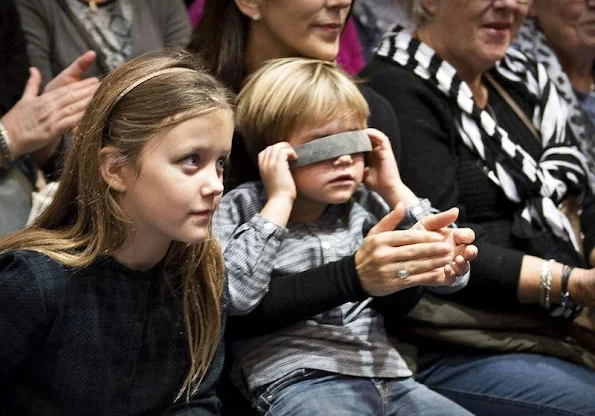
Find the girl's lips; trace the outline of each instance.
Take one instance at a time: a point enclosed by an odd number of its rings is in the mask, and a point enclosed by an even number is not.
[[[202,218],[209,219],[212,217],[213,211],[211,210],[203,210],[201,211],[193,211],[191,214],[194,216]]]

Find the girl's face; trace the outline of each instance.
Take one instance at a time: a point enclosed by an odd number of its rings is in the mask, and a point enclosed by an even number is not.
[[[583,0],[535,0],[532,6],[532,12],[538,20],[547,39],[557,51],[563,51],[581,57],[592,59],[595,54],[595,2]]]
[[[207,236],[212,215],[221,197],[223,189],[222,177],[224,165],[229,156],[233,131],[233,117],[231,111],[222,109],[184,121],[163,135],[152,138],[145,144],[137,164],[140,168],[126,167],[122,175],[125,188],[120,201],[122,208],[132,223],[135,231],[135,238],[154,243],[161,242],[168,245],[172,240],[193,244],[201,243]]]
[[[259,0],[258,5],[258,13],[261,19],[252,22],[252,35],[258,46],[266,48],[271,59],[276,58],[298,56],[330,61],[335,59],[338,54],[340,35],[346,21],[353,0]]]
[[[512,42],[520,25],[528,13],[529,5],[515,0],[421,0],[431,8],[432,17],[422,24],[419,29],[420,37],[425,41],[422,33],[430,35],[430,44],[438,53],[444,59],[453,65],[458,71],[471,74],[481,73],[492,67],[497,61],[501,59]]]

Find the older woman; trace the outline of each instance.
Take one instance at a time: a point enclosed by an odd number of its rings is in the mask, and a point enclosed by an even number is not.
[[[424,299],[412,314],[413,331],[421,345],[417,379],[478,414],[594,414],[595,356],[595,334],[572,323],[580,305],[595,306],[595,205],[588,185],[585,159],[566,126],[566,113],[544,69],[509,47],[530,6],[530,0],[410,0],[407,9],[418,25],[414,31],[398,30],[384,38],[373,63],[363,72],[370,85],[390,101],[407,136],[402,140],[403,156],[400,166],[404,180],[419,195],[427,196],[438,209],[455,205],[461,209],[462,224],[476,229],[479,251],[468,287],[462,291],[457,303],[434,297]],[[557,206],[569,199],[582,199],[581,220],[583,241]]]
[[[530,13],[534,18],[527,19],[521,27],[514,46],[531,58],[543,64],[550,78],[558,90],[560,97],[567,103],[570,114],[568,120],[573,133],[579,142],[581,149],[589,160],[591,166],[595,166],[595,73],[593,65],[595,58],[595,0],[536,0],[532,3]],[[595,174],[591,179],[595,179]]]

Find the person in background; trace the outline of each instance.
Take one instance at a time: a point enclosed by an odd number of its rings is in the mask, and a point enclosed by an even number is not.
[[[102,76],[128,60],[143,53],[169,46],[182,45],[187,42],[190,30],[187,12],[183,2],[179,0],[164,1],[157,0],[15,0],[21,16],[21,20],[27,43],[27,49],[31,65],[36,67],[41,71],[43,83],[53,78],[78,56],[88,50],[94,50],[97,55],[96,62],[85,72],[84,77]]]
[[[474,229],[479,250],[468,285],[450,299],[426,294],[401,327],[399,341],[409,340],[419,345],[416,379],[478,415],[595,415],[595,336],[592,317],[582,326],[581,306],[595,307],[595,202],[589,186],[586,160],[567,125],[567,112],[544,68],[509,46],[532,5],[530,0],[408,0],[406,9],[416,25],[413,30],[399,29],[385,37],[373,61],[361,75],[369,85],[389,100],[407,137],[402,140],[404,156],[399,164],[403,179],[417,195],[427,196],[437,209],[460,207],[459,225]],[[579,220],[584,239],[561,208],[569,202],[581,209],[567,212]]]
[[[57,167],[64,134],[70,131],[76,126],[98,85],[98,80],[94,78],[80,80],[84,71],[92,64],[95,58],[94,52],[87,52],[77,59],[49,83],[42,94],[38,95],[41,82],[41,73],[34,67],[29,70],[29,78],[19,101],[0,117],[0,235],[23,228],[27,221],[32,205],[32,193],[44,183],[45,172],[53,172]]]
[[[30,227],[0,238],[0,406],[1,414],[60,415],[101,415],[118,413],[136,415],[218,415],[220,407],[215,391],[223,363],[221,340],[225,317],[223,308],[224,276],[222,254],[210,231],[210,219],[223,193],[222,171],[230,152],[233,129],[232,95],[200,67],[200,63],[188,53],[159,53],[140,56],[118,67],[103,80],[81,120],[54,199]]]
[[[2,93],[0,96],[0,114],[4,114],[20,99],[23,90],[27,81],[27,72],[29,67],[29,63],[26,48],[26,42],[21,27],[19,16],[13,0],[5,0],[0,11],[0,63],[0,90]]]
[[[354,75],[360,72],[365,65],[362,46],[354,19],[351,16],[348,20],[341,34],[339,52],[336,59],[340,66],[347,72]],[[194,0],[190,6],[188,11],[193,28],[197,26],[202,16],[206,0]]]
[[[595,73],[593,64],[595,60],[595,2],[584,0],[534,0],[529,13],[531,17],[524,22],[513,46],[531,58],[541,63],[545,68],[561,99],[566,103],[569,112],[568,123],[584,154],[589,160],[591,187],[595,190]]]

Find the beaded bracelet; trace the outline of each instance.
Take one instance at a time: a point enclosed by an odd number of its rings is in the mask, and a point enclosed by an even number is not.
[[[571,320],[575,318],[579,315],[582,310],[582,305],[575,304],[571,299],[568,289],[570,275],[573,271],[573,267],[568,266],[564,264],[562,273],[561,284],[561,305],[552,312],[551,315],[553,317],[562,317]]]
[[[4,167],[6,167],[13,162],[15,158],[12,150],[10,138],[7,131],[2,123],[0,123],[0,155],[4,161]]]
[[[550,310],[551,304],[551,279],[552,281],[551,267],[554,261],[555,260],[544,260],[542,264],[541,270],[540,287],[540,305],[546,309]]]

